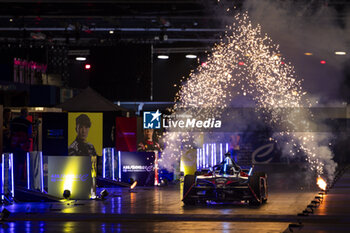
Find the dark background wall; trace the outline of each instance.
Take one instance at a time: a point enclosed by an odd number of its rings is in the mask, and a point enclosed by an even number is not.
[[[90,86],[106,97],[111,100],[149,100],[150,95],[151,73],[151,45],[130,45],[124,44],[111,47],[102,47],[92,48],[90,58],[91,65],[90,76]]]

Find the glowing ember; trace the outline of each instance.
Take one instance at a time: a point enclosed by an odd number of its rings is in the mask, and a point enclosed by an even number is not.
[[[324,179],[323,179],[319,176],[317,179],[317,184],[321,190],[326,190],[327,184]]]
[[[135,181],[130,187],[130,189],[134,189],[136,187],[137,183],[137,181]]]

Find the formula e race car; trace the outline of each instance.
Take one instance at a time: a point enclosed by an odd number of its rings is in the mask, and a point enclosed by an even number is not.
[[[194,205],[197,203],[205,203],[208,201],[213,201],[217,203],[227,202],[244,201],[250,205],[260,205],[266,202],[268,197],[267,176],[265,172],[257,172],[253,173],[253,166],[248,169],[241,169],[231,157],[228,152],[225,156],[224,161],[217,165],[209,169],[198,171],[193,175],[186,175],[184,179],[183,194],[183,201],[185,205]]]

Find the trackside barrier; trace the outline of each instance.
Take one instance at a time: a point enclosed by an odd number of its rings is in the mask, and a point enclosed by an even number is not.
[[[103,178],[108,179],[119,181],[121,181],[121,164],[119,163],[120,159],[121,153],[120,151],[116,151],[115,148],[104,148],[103,151]]]
[[[41,151],[34,151],[32,152],[28,152],[26,157],[27,161],[27,189],[33,190],[37,190],[45,193],[44,188],[43,159],[43,155]]]
[[[13,158],[13,153],[4,153],[2,154],[1,167],[1,198],[3,202],[5,201],[10,203],[13,201],[14,197],[14,174],[13,163],[14,165]]]

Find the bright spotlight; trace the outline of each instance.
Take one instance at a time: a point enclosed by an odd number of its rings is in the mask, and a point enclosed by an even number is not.
[[[64,190],[63,195],[64,198],[67,199],[71,196],[71,194],[70,190],[66,190],[68,189]]]
[[[88,70],[92,67],[91,66],[90,64],[85,64],[85,69]]]
[[[100,195],[100,199],[104,200],[105,198],[106,197],[107,197],[109,193],[108,193],[106,189],[105,189],[101,191]]]
[[[114,34],[114,32],[115,31],[111,30],[110,29],[109,34]]]
[[[0,214],[0,221],[4,221],[8,218],[11,213],[12,212],[8,211],[5,207]]]
[[[86,61],[86,57],[76,57],[76,60],[79,61]]]
[[[191,54],[187,54],[185,57],[189,59],[193,59],[197,58],[197,55]]]
[[[169,56],[167,55],[158,55],[157,58],[160,59],[169,59]]]
[[[346,52],[342,51],[337,51],[336,50],[335,55],[346,55]]]

